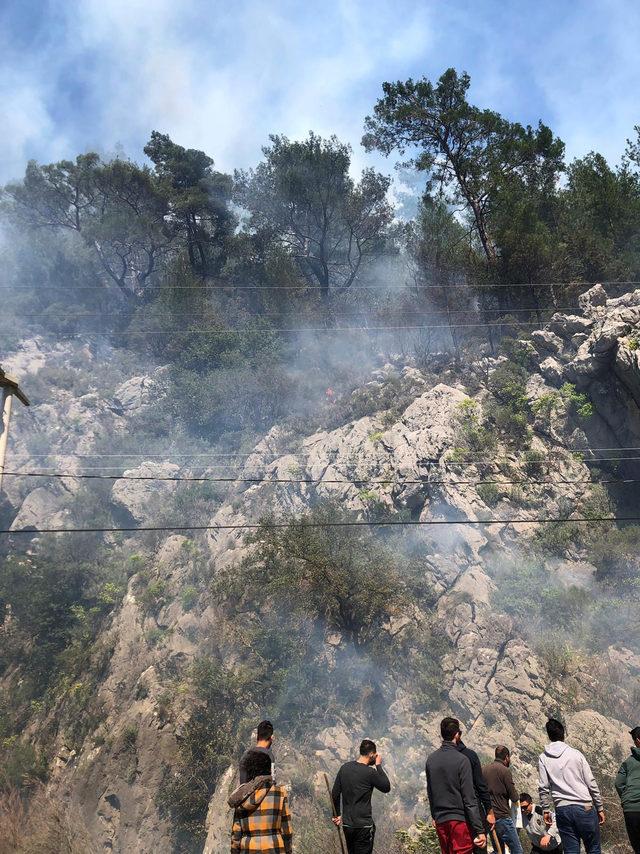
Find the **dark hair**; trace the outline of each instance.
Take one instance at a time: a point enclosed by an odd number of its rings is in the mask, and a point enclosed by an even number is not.
[[[248,755],[245,762],[245,768],[248,780],[250,781],[257,777],[271,774],[271,759],[268,754],[257,750],[251,750]]]
[[[519,799],[521,803],[523,802],[532,803],[533,799],[531,795],[526,792],[522,792],[519,796]]]
[[[266,719],[258,724],[257,731],[257,740],[260,741],[264,740],[268,740],[273,736],[274,728],[271,722]]]
[[[506,746],[502,745],[498,745],[495,749],[495,759],[502,761],[506,759],[510,756],[510,750]]]
[[[565,736],[565,729],[562,723],[558,720],[554,718],[550,718],[546,724],[546,728],[547,734],[551,742],[559,741],[563,741]]]
[[[460,725],[459,720],[451,717],[446,717],[441,721],[440,728],[441,735],[444,741],[452,741],[455,736],[460,730]]]
[[[366,756],[377,752],[376,744],[372,740],[364,739],[360,745],[359,751],[361,756]]]

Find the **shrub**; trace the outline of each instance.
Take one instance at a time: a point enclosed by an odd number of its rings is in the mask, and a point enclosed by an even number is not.
[[[586,419],[592,417],[594,413],[594,408],[592,403],[587,395],[576,390],[576,386],[568,382],[563,384],[560,390],[560,394],[566,405],[569,410],[574,412],[580,417]]]
[[[181,593],[181,601],[184,612],[192,609],[196,603],[198,598],[198,592],[196,588],[192,586],[186,586]]]
[[[250,680],[221,666],[208,658],[196,660],[190,671],[190,684],[194,696],[193,711],[183,728],[179,746],[179,762],[175,774],[165,776],[159,795],[160,806],[177,821],[179,831],[197,840],[202,838],[209,801],[220,776],[237,758],[238,748],[251,729],[248,717],[256,713],[250,697]]]
[[[494,507],[501,501],[501,493],[496,484],[492,483],[480,483],[477,488],[477,493],[479,497],[484,503],[490,507]]]

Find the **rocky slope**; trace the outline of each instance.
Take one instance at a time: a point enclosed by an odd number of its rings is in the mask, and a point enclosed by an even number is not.
[[[542,743],[545,713],[563,711],[573,744],[589,749],[598,744],[602,773],[612,773],[624,751],[633,696],[626,688],[640,675],[640,654],[614,639],[596,666],[585,658],[558,676],[508,616],[496,610],[497,567],[522,557],[543,516],[559,517],[574,511],[590,491],[592,471],[576,448],[640,447],[639,291],[613,300],[598,286],[580,297],[581,315],[558,315],[519,346],[529,360],[526,395],[534,413],[532,450],[553,458],[552,482],[533,485],[527,501],[519,500],[511,485],[500,486],[489,507],[477,481],[487,479],[487,466],[460,464],[460,414],[470,399],[483,408],[492,371],[506,359],[485,357],[459,372],[447,367],[437,378],[400,359],[390,359],[370,376],[372,394],[394,378],[411,401],[400,413],[380,412],[301,438],[276,425],[244,460],[238,477],[263,481],[236,485],[213,505],[206,534],[172,533],[144,540],[134,537],[113,546],[151,557],[151,580],[163,591],[152,613],[142,600],[140,577],[132,574],[124,600],[114,608],[100,640],[110,651],[96,688],[102,718],[78,745],[69,744],[64,728],[54,728],[50,790],[81,811],[96,852],[171,852],[172,826],[157,804],[164,769],[175,764],[180,736],[191,710],[188,693],[175,692],[182,675],[204,648],[226,656],[219,611],[202,579],[238,562],[247,549],[241,527],[268,512],[279,518],[303,513],[319,499],[333,499],[365,518],[372,508],[417,522],[520,518],[533,520],[525,524],[414,526],[405,535],[420,546],[423,573],[437,593],[436,616],[452,645],[443,662],[442,708],[426,713],[410,684],[396,687],[380,742],[393,780],[420,764],[426,752],[437,743],[437,723],[446,708],[464,721],[465,739],[487,758],[497,742],[511,745],[518,784],[535,787],[535,757]],[[35,453],[55,453],[55,468],[77,473],[87,465],[77,454],[90,454],[106,436],[115,449],[128,437],[132,417],[162,394],[162,368],[130,378],[122,367],[121,381],[106,392],[56,388],[28,414],[16,412],[8,467],[17,470],[40,470],[43,460]],[[81,487],[81,481],[39,482],[7,477],[4,513],[12,528],[65,526],[77,521],[72,497]],[[152,526],[180,487],[173,481],[110,482],[103,499],[122,520]],[[30,341],[1,360],[5,370],[17,373],[27,390],[40,368],[81,363],[90,377],[100,375],[100,359],[89,350]],[[313,735],[313,773],[333,772],[350,755],[363,733],[336,708],[329,712],[327,726]],[[227,851],[229,816],[223,802],[234,777],[231,769],[220,781],[209,810],[207,853]],[[577,554],[549,562],[548,572],[563,583],[594,589],[594,567]],[[129,475],[170,476],[190,470],[177,459],[141,458]],[[293,779],[301,765],[310,764],[297,745],[284,739],[278,746],[278,763],[284,779]],[[529,480],[530,462],[502,442],[491,455],[508,463],[507,481]],[[583,419],[554,403],[565,382],[587,397],[595,411]],[[389,813],[404,827],[426,812],[421,800],[411,806],[396,796]],[[605,670],[615,674],[619,690],[608,708],[600,701]],[[45,721],[35,712],[24,735],[36,742],[56,711]],[[341,637],[326,636],[327,649],[343,643]],[[397,481],[368,486],[348,480]],[[268,483],[274,479],[315,481],[311,483]],[[170,714],[166,713],[168,685],[172,693]],[[135,730],[135,751],[126,745]],[[16,674],[5,676],[5,691]]]

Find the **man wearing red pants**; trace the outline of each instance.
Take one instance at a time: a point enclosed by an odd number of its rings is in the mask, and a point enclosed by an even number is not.
[[[474,789],[472,769],[468,758],[456,749],[461,737],[460,723],[456,718],[442,719],[440,727],[443,742],[440,748],[429,756],[426,763],[427,792],[431,812],[439,838],[442,854],[472,854],[474,845],[478,847],[486,847],[486,837]]]

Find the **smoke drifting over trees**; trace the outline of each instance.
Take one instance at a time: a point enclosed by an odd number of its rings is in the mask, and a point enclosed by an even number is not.
[[[124,851],[135,833],[146,850],[200,851],[208,805],[261,715],[275,715],[300,816],[300,853],[330,850],[329,833],[303,759],[311,754],[330,769],[353,733],[390,729],[386,748],[396,750],[394,822],[410,825],[422,790],[423,735],[445,709],[466,717],[485,748],[496,732],[519,734],[519,767],[532,764],[538,735],[528,716],[562,706],[579,724],[630,715],[638,696],[629,686],[615,694],[614,679],[639,667],[637,525],[612,525],[604,517],[635,514],[638,462],[607,459],[593,469],[597,448],[638,448],[638,308],[633,286],[640,277],[640,127],[634,129],[620,165],[592,152],[567,164],[562,141],[542,123],[532,128],[468,101],[469,77],[450,68],[438,79],[387,83],[365,126],[364,147],[402,158],[427,180],[415,219],[402,221],[393,205],[393,179],[370,168],[354,176],[351,149],[335,137],[271,135],[255,168],[228,175],[215,170],[214,153],[187,148],[160,131],[151,132],[144,163],[87,152],[53,164],[28,163],[23,179],[2,190],[1,354],[26,374],[35,418],[17,432],[11,451],[24,478],[11,481],[0,509],[3,526],[120,529],[60,537],[13,535],[0,543],[0,680],[0,788],[15,813],[15,791],[42,783],[63,788],[91,834],[108,831]],[[449,527],[452,523],[523,515],[529,527]],[[47,480],[45,473],[85,474],[130,472],[129,481]],[[418,851],[423,850],[391,824],[385,850]],[[436,522],[442,530],[393,528],[396,523]],[[177,524],[210,526],[206,532],[171,533]],[[126,812],[132,802],[145,804],[144,819]],[[567,521],[538,526],[541,516]]]

